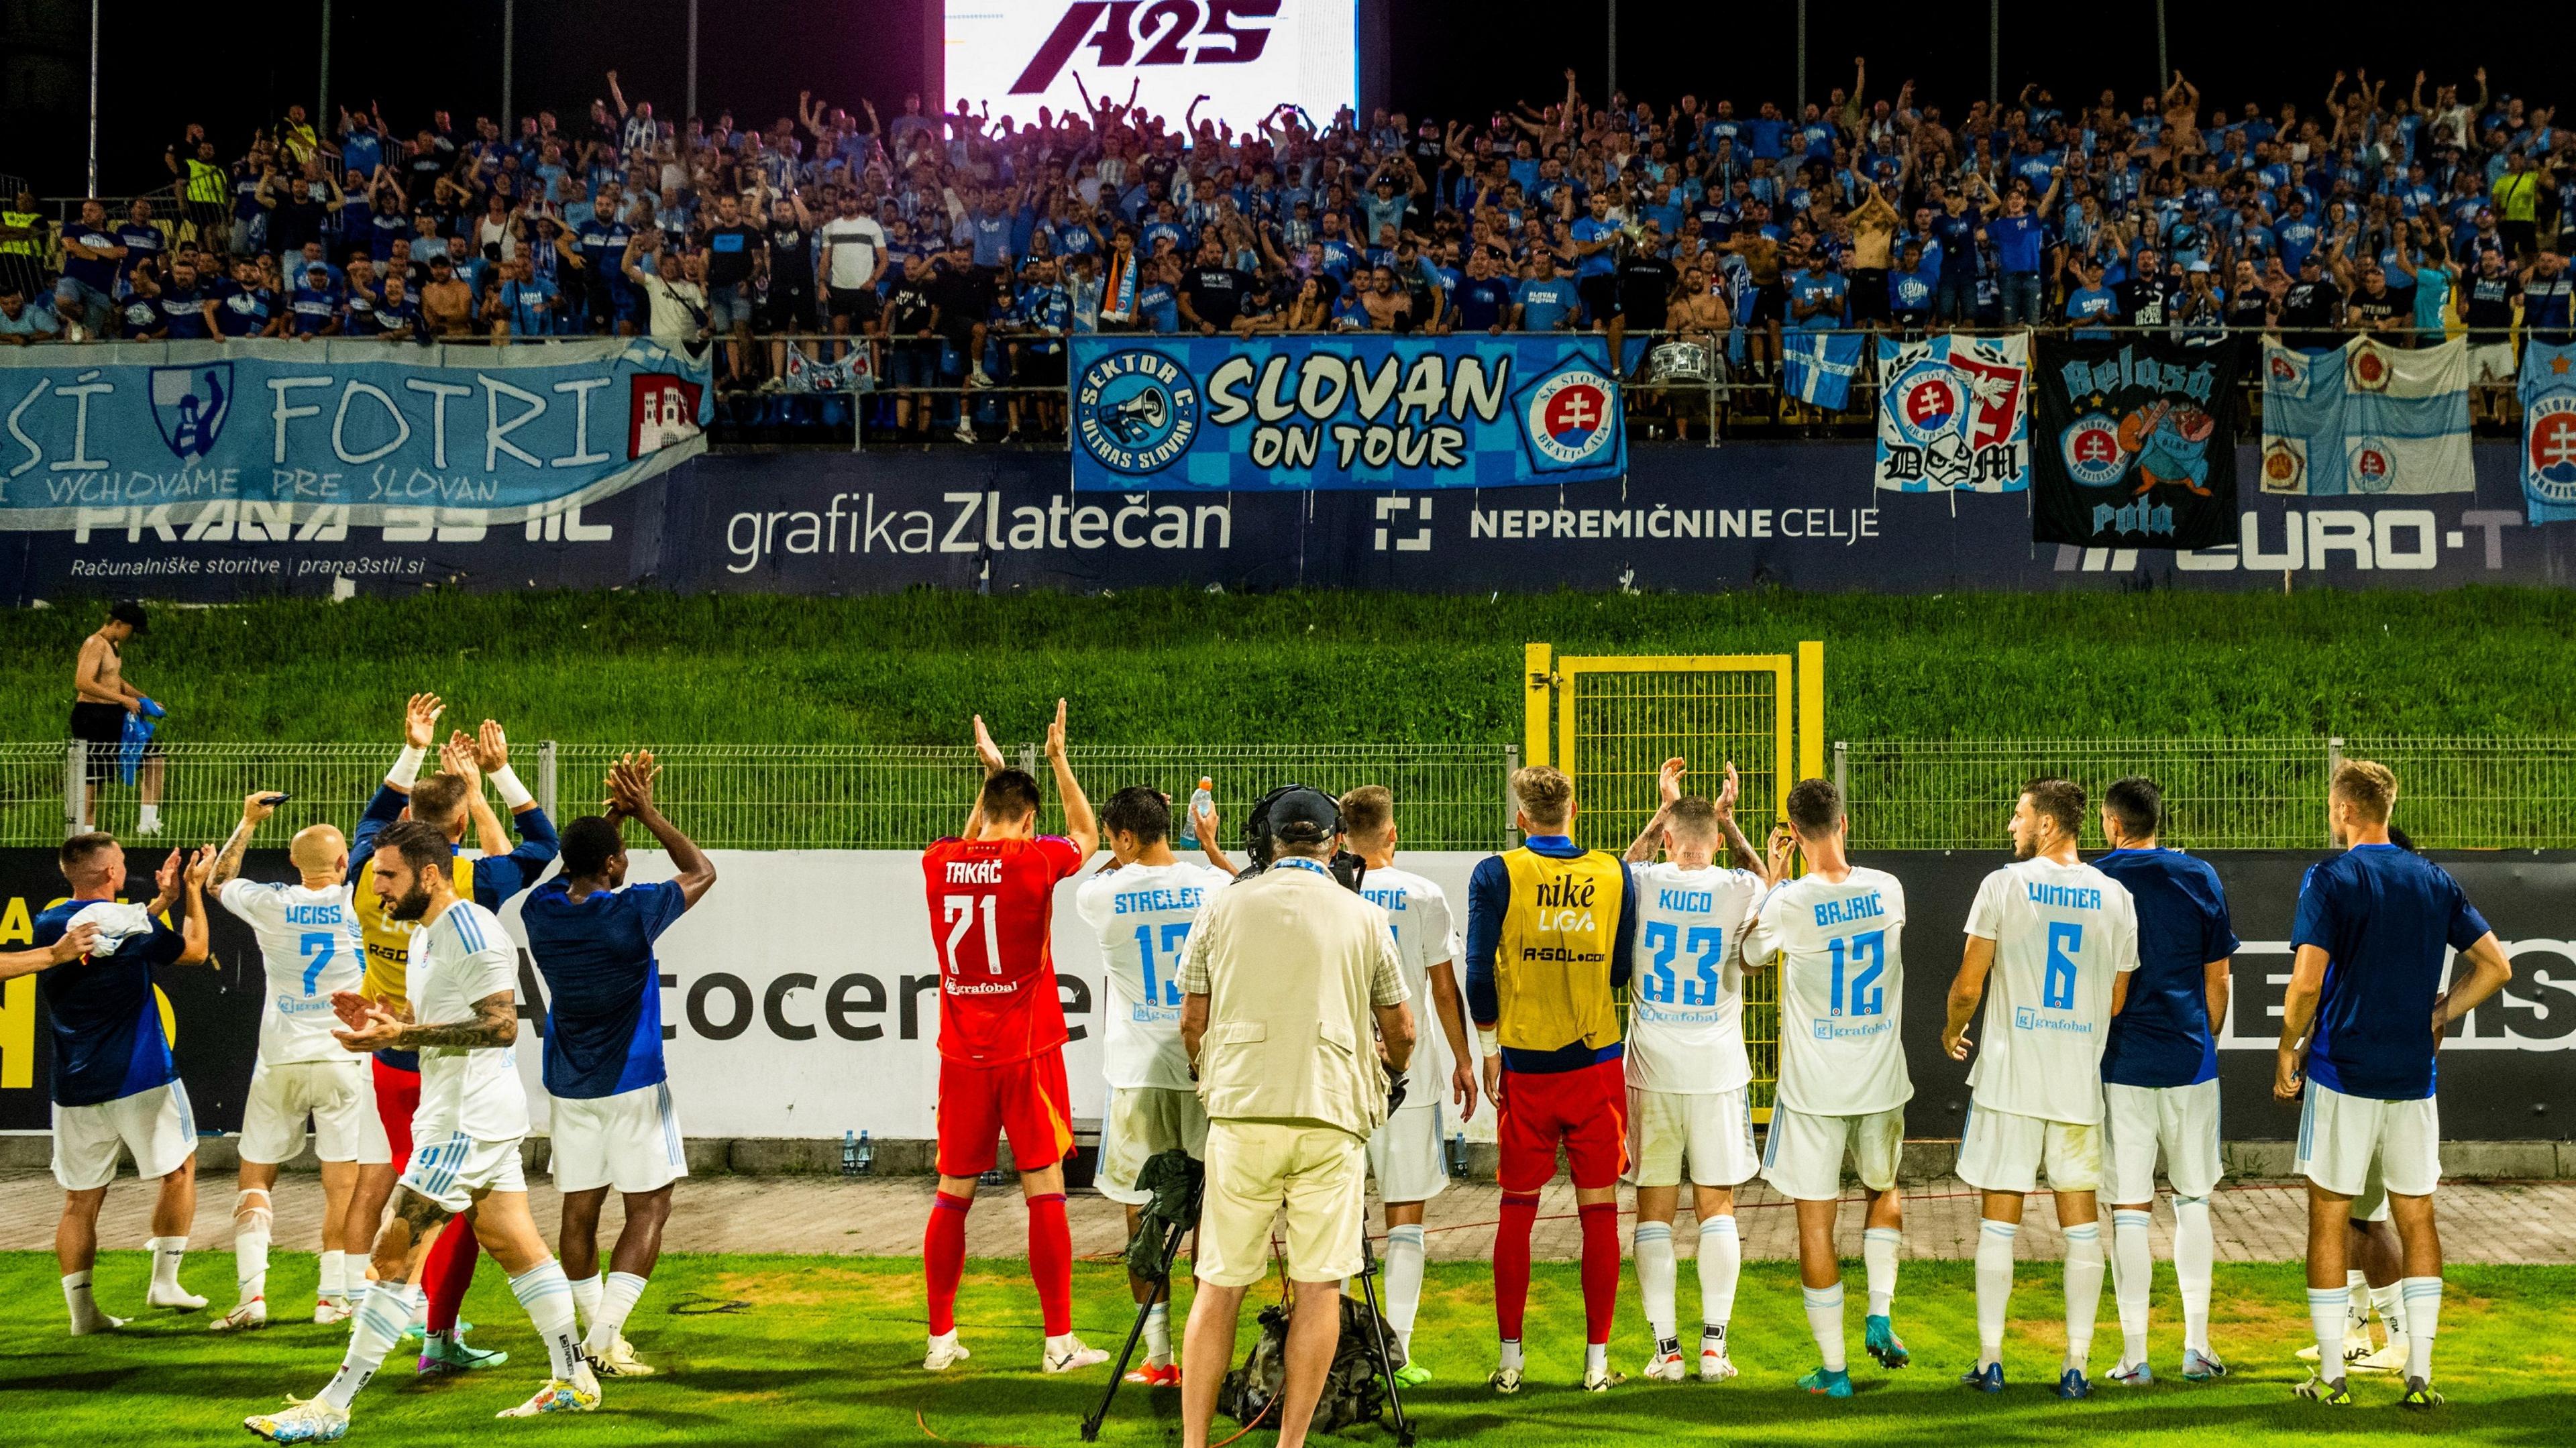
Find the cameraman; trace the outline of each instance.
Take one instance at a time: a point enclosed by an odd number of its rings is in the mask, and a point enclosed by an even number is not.
[[[1338,807],[1319,791],[1300,789],[1277,798],[1269,810],[1277,851],[1270,869],[1216,893],[1191,932],[1180,979],[1185,993],[1181,1030],[1209,1120],[1204,1198],[1195,1263],[1198,1288],[1184,1342],[1184,1448],[1203,1448],[1234,1345],[1241,1300],[1266,1271],[1263,1253],[1275,1214],[1284,1206],[1287,1274],[1296,1285],[1277,1429],[1280,1448],[1302,1445],[1339,1340],[1341,1282],[1363,1266],[1365,1142],[1388,1115],[1390,1075],[1404,1070],[1417,1033],[1386,911],[1338,883],[1328,866],[1342,843]],[[1373,1019],[1376,1049],[1361,1049]]]

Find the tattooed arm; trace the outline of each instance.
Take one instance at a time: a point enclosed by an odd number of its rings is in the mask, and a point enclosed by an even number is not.
[[[334,994],[334,1010],[351,1028],[332,1033],[351,1052],[432,1048],[482,1048],[513,1045],[519,1026],[512,992],[502,990],[476,1001],[474,1020],[422,1025],[407,1021],[408,1006],[398,1010],[349,992]]]

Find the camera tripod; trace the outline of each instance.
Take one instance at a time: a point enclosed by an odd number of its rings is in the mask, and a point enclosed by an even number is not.
[[[1413,1448],[1418,1433],[1403,1407],[1376,1290],[1379,1264],[1367,1233],[1364,1207],[1360,1241],[1363,1262],[1357,1276],[1368,1321],[1370,1357],[1375,1376],[1385,1387],[1389,1425],[1399,1448]],[[1144,1331],[1148,1314],[1156,1301],[1168,1301],[1171,1269],[1190,1226],[1175,1222],[1168,1225],[1151,1280],[1156,1290],[1148,1302],[1140,1305],[1099,1404],[1080,1424],[1081,1441],[1095,1443]],[[1202,1187],[1193,1183],[1188,1217],[1195,1223]]]

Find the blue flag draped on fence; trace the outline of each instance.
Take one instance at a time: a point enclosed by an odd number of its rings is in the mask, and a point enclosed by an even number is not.
[[[2528,523],[2576,521],[2576,346],[2527,339],[2520,372],[2520,393],[2525,419],[2522,477]]]
[[[1845,409],[1867,336],[1863,331],[1791,331],[1783,340],[1787,387],[1796,400],[1829,411]]]
[[[2474,491],[2468,398],[2469,362],[2464,338],[2425,349],[2395,349],[2368,337],[2358,337],[2336,350],[2309,352],[2266,342],[2261,492],[2278,495],[2415,494]]]
[[[554,514],[615,493],[703,451],[713,403],[707,363],[647,339],[599,339],[501,347],[419,347],[371,341],[126,343],[6,350],[0,369],[0,529],[147,528],[166,533],[241,519],[279,540],[358,525],[509,522]]]
[[[1620,478],[1626,471],[1624,423],[1604,337],[1560,334],[1436,337],[1364,334],[1194,338],[1123,334],[1072,338],[1071,462],[1074,487],[1100,491],[1189,490],[1428,489],[1564,484]]]

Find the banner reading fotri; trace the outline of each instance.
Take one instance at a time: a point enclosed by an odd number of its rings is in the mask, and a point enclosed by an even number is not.
[[[414,347],[375,342],[208,341],[20,349],[1,355],[0,529],[191,528],[212,510],[255,509],[262,532],[282,538],[345,536],[347,527],[401,524],[425,513],[444,523],[520,522],[607,497],[702,452],[713,405],[708,363],[644,339],[600,339],[504,347]]]
[[[1189,338],[1101,335],[1073,338],[1072,469],[1075,488],[1106,491],[1483,488],[1612,480],[1625,474],[1627,458],[1619,394],[1602,338],[1544,335],[1414,338],[1383,335]]]
[[[2094,341],[2041,338],[2035,356],[2034,540],[2093,548],[2194,550],[2238,543],[2235,428],[2228,418],[2240,363],[2233,346],[2198,346],[2163,337]]]

